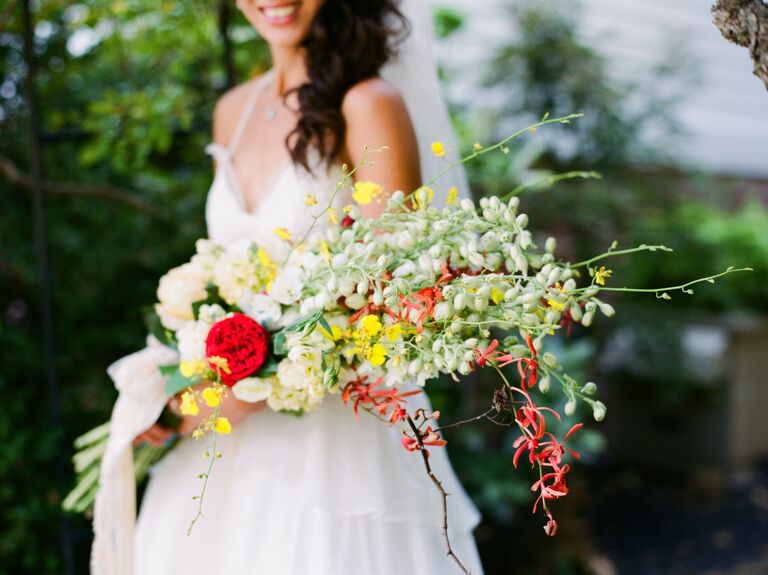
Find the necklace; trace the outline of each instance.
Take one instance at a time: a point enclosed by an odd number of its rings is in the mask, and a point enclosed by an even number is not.
[[[276,118],[279,101],[273,101],[269,103],[265,112],[265,117],[268,122],[272,121]],[[270,80],[266,90],[265,91],[269,92],[273,86],[275,80]]]
[[[265,115],[266,120],[270,122],[274,120],[277,114],[277,103],[273,102],[267,108]]]

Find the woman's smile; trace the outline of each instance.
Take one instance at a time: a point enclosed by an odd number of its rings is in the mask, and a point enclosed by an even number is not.
[[[301,6],[301,2],[279,3],[259,6],[259,10],[263,15],[266,21],[271,25],[280,26],[292,23],[296,20],[299,14]]]

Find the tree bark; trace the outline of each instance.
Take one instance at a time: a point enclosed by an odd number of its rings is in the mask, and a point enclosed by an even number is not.
[[[754,74],[763,81],[768,90],[768,0],[718,0],[712,8],[713,21],[726,39],[738,45],[748,48],[754,64]]]

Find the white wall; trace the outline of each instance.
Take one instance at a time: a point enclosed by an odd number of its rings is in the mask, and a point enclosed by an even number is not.
[[[700,85],[684,89],[685,99],[679,104],[680,119],[687,134],[684,147],[674,152],[686,163],[712,172],[768,178],[768,91],[752,73],[752,64],[747,50],[727,42],[710,20],[711,0],[581,0],[581,6],[571,1],[562,0],[563,10],[578,10],[582,17],[582,31],[586,42],[608,57],[612,73],[620,79],[642,73],[665,55],[670,43],[677,42],[698,64]],[[506,8],[516,0],[429,0],[434,5],[449,6],[465,14],[468,20],[466,30],[441,47],[440,56],[450,69],[461,73],[463,79],[453,95],[460,99],[482,97],[477,91],[479,62],[485,63],[493,52],[493,48],[514,33]]]

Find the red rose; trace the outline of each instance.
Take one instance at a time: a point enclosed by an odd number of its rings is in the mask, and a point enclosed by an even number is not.
[[[266,361],[268,353],[268,336],[266,330],[258,323],[246,315],[240,313],[236,313],[231,316],[219,321],[212,326],[206,340],[206,354],[210,367],[221,376],[222,382],[226,385],[231,387],[238,381],[257,371]],[[225,359],[227,363],[227,370],[211,362],[211,357],[219,357]]]

